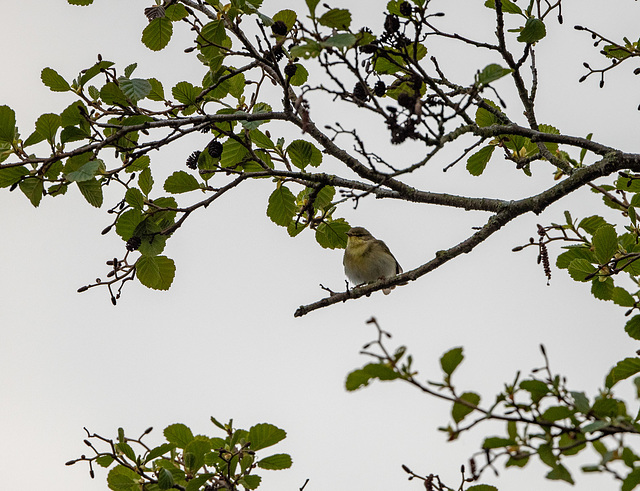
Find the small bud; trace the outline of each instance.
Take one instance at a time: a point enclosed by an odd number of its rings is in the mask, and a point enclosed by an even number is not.
[[[540,344],[540,349],[544,357],[545,355],[546,357],[546,350],[543,344]]]
[[[81,293],[88,290],[90,288],[87,286],[83,286],[81,287],[76,291],[79,293]]]
[[[101,231],[101,235],[105,235],[111,230],[112,226],[113,225],[109,225]]]
[[[76,460],[70,460],[65,463],[66,466],[74,465],[76,462]]]
[[[189,53],[194,51],[195,50],[195,46],[193,47],[189,47],[184,50],[185,53]]]
[[[153,429],[153,427],[151,427],[147,428],[144,432],[143,435],[149,434]]]
[[[583,27],[579,25],[575,25],[574,28],[576,30],[584,30],[584,27]]]
[[[411,471],[406,465],[402,464],[402,468],[405,472],[410,473],[411,473]]]
[[[602,79],[599,84],[599,87],[602,88],[604,87],[604,79]]]
[[[116,305],[116,298],[113,296],[111,296],[111,301],[114,306]]]
[[[90,447],[91,447],[91,443],[86,439],[82,441],[86,444],[84,445],[86,445]]]
[[[94,469],[90,469],[90,476],[93,480],[95,478],[95,474],[93,470]]]
[[[512,249],[512,252],[518,252],[524,249],[524,246],[517,246]]]
[[[581,83],[585,81],[587,77],[587,75],[582,76],[579,80],[579,83]]]
[[[583,66],[588,69],[590,69],[590,65],[586,62],[583,62]]]
[[[557,18],[558,18],[558,20],[559,24],[563,24],[563,18],[562,14],[559,14]]]
[[[636,75],[640,74],[640,68],[637,68],[633,71],[634,75]]]

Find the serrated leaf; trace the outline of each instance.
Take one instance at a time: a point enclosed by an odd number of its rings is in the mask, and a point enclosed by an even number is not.
[[[107,477],[107,483],[110,490],[115,491],[131,491],[135,488],[136,484],[140,478],[140,476],[132,470],[119,464],[110,471]]]
[[[143,44],[153,51],[158,51],[166,47],[172,37],[173,29],[173,24],[167,17],[161,17],[153,20],[143,29],[142,40]]]
[[[346,232],[352,227],[343,219],[336,219],[338,220],[325,221],[318,226],[316,230],[316,240],[321,247],[332,249],[343,249],[346,247],[347,239]]]
[[[145,79],[140,79],[138,78],[132,79],[121,77],[118,80],[120,88],[126,97],[128,97],[131,101],[136,102],[146,97],[150,94],[152,87],[149,81]]]
[[[477,125],[481,127],[485,127],[490,126],[499,122],[498,117],[492,112],[484,108],[479,106],[476,111],[475,120]],[[498,106],[494,102],[484,98],[483,102],[497,110],[501,114],[503,113]]]
[[[307,81],[309,74],[307,70],[302,64],[296,63],[296,70],[293,76],[289,80],[290,84],[294,86],[299,86],[303,85]]]
[[[25,176],[29,174],[29,171],[23,166],[17,166],[13,167],[4,168],[0,169],[0,188],[4,188],[9,187],[18,182]]]
[[[196,103],[197,97],[202,91],[202,87],[197,87],[186,81],[183,81],[176,84],[172,89],[172,93],[173,97],[181,103],[188,105],[192,105]]]
[[[621,487],[621,491],[630,491],[636,488],[640,483],[640,468],[634,468],[624,479]],[[597,471],[600,471],[599,467]]]
[[[220,159],[220,164],[223,168],[232,167],[241,164],[248,154],[248,151],[241,141],[229,137],[223,144],[223,150]],[[238,138],[242,138],[240,134]]]
[[[168,469],[162,467],[157,470],[158,488],[164,490],[170,489],[174,486],[175,482],[173,475]]]
[[[5,105],[0,106],[0,142],[5,142],[12,143],[14,139],[16,130],[16,125],[15,112],[9,107]]]
[[[591,263],[593,261],[595,261],[595,257],[593,253],[588,246],[579,246],[577,247],[571,247],[567,249],[567,251],[559,255],[556,262],[556,266],[561,269],[565,269],[569,267],[570,263],[575,259],[584,259]]]
[[[487,66],[478,74],[477,81],[480,85],[487,85],[507,75],[514,70],[504,68],[497,64],[491,64]]]
[[[452,408],[452,417],[455,422],[459,423],[469,414],[475,410],[473,408],[459,402],[455,402]],[[476,406],[480,403],[480,397],[478,394],[471,392],[465,392],[460,395],[460,399]]]
[[[132,207],[137,210],[142,210],[144,206],[144,197],[140,190],[133,187],[126,190],[125,199],[126,203]]]
[[[43,186],[43,181],[37,178],[33,177],[29,177],[25,179],[20,181],[19,186],[20,189],[26,197],[27,197],[34,207],[38,207],[40,203],[43,196],[44,187]]]
[[[65,92],[71,90],[71,88],[66,80],[61,76],[52,68],[47,67],[42,70],[41,75],[41,79],[45,86],[49,87],[50,90],[56,92]]]
[[[289,454],[275,454],[264,458],[257,462],[257,466],[263,469],[272,470],[280,470],[290,468],[292,464],[292,460]]]
[[[501,448],[514,445],[517,443],[513,440],[508,438],[494,437],[489,437],[484,440],[482,447],[484,449],[488,449]]]
[[[610,373],[609,378],[611,382],[610,388],[611,387],[620,381],[628,378],[640,372],[640,358],[634,357],[636,358],[626,358],[618,362],[615,367],[613,367]],[[595,403],[594,405],[594,412],[595,410]]]
[[[610,278],[599,277],[595,277],[592,281],[592,285],[591,292],[594,297],[600,300],[611,300],[613,295],[614,287],[613,280]]]
[[[292,29],[297,19],[297,14],[292,10],[288,9],[284,9],[276,13],[272,18],[273,22],[282,21],[286,25],[288,30]]]
[[[287,148],[287,152],[291,161],[291,163],[302,170],[308,165],[315,167],[318,167],[322,161],[322,153],[312,144],[304,140],[294,140]]]
[[[495,147],[491,145],[489,145],[482,148],[467,159],[467,163],[466,167],[470,174],[474,176],[478,176],[482,174],[486,167],[494,151]]]
[[[175,3],[166,8],[165,13],[167,18],[174,22],[179,21],[183,19],[189,15],[189,14],[185,6],[179,3]]]
[[[573,411],[569,408],[565,406],[551,406],[544,411],[541,416],[544,420],[552,422],[557,421],[568,418],[573,415]]]
[[[65,174],[66,179],[71,182],[76,182],[87,181],[94,178],[94,177],[98,172],[103,162],[102,160],[96,159],[95,160],[91,160],[82,165],[81,167],[74,171]]]
[[[143,170],[149,167],[150,162],[150,158],[147,154],[139,157],[132,162],[125,168],[125,172],[129,173]]]
[[[261,423],[251,427],[246,438],[251,444],[250,446],[251,450],[255,451],[272,446],[283,440],[286,436],[286,432],[283,430],[271,424],[265,423]]]
[[[346,30],[349,28],[351,21],[351,14],[349,10],[343,9],[331,9],[322,15],[318,20],[320,24],[330,28],[333,28]]]
[[[164,190],[172,194],[179,194],[195,190],[200,188],[200,185],[194,176],[184,171],[176,171],[166,179],[164,186]]]
[[[274,149],[275,145],[271,139],[258,129],[254,129],[249,132],[249,136],[252,142],[259,148]]]
[[[450,350],[443,354],[443,355],[440,359],[440,363],[443,370],[446,375],[450,377],[464,358],[463,351],[463,347],[458,347]]]
[[[592,275],[596,270],[595,266],[588,261],[584,259],[575,259],[568,265],[568,271],[572,279],[576,281],[584,282],[589,280]]]
[[[557,464],[557,466],[549,472],[546,476],[547,479],[554,480],[562,480],[571,484],[574,484],[574,481],[569,471],[561,464]]]
[[[126,241],[133,237],[136,229],[143,220],[143,214],[138,210],[132,209],[126,211],[119,216],[116,223],[116,232],[122,239]]]
[[[281,226],[287,226],[292,220],[297,210],[295,200],[295,196],[286,186],[282,185],[276,188],[269,198],[269,203],[267,209],[267,214],[273,222]]]
[[[164,443],[152,449],[144,458],[144,462],[147,463],[158,457],[162,456],[169,452],[177,446],[172,443]]]
[[[571,391],[571,394],[574,400],[574,403],[577,410],[585,414],[590,410],[590,404],[588,399],[584,392]]]
[[[636,315],[626,322],[625,328],[625,332],[633,339],[640,340],[640,315]]]
[[[306,3],[309,9],[312,18],[313,17],[315,16],[315,11],[316,7],[320,0],[305,0]]]
[[[604,264],[608,262],[618,250],[618,238],[615,229],[610,225],[605,225],[598,228],[594,234],[592,244],[595,249],[595,254],[597,259],[600,264]]]
[[[499,489],[494,486],[484,484],[480,484],[478,485],[474,485],[470,487],[467,488],[466,491],[499,491],[497,490]]]
[[[101,455],[95,458],[95,460],[97,464],[104,468],[109,468],[114,461],[114,458],[110,455]]]
[[[151,90],[147,96],[150,100],[157,101],[165,101],[163,86],[161,82],[154,78],[147,79],[151,87]]]
[[[118,85],[113,82],[107,82],[100,90],[100,97],[105,104],[111,105],[115,105],[128,106],[129,102],[124,94]]]
[[[534,404],[539,402],[549,391],[548,385],[541,381],[537,380],[524,380],[519,384],[520,388],[529,392],[531,399]]]
[[[546,36],[546,28],[544,24],[540,19],[531,17],[527,19],[525,25],[517,39],[520,42],[531,44],[536,42],[542,39]]]
[[[175,264],[173,260],[165,256],[141,256],[136,263],[136,276],[143,285],[156,290],[169,290],[175,276]]]
[[[502,7],[502,11],[505,13],[518,14],[522,14],[522,11],[519,6],[514,3],[510,0],[502,0],[501,3]],[[487,7],[495,10],[496,8],[495,4],[495,0],[486,0],[484,5]]]
[[[40,116],[36,122],[35,126],[36,128],[36,132],[50,143],[53,144],[57,131],[61,125],[61,120],[60,116],[56,114],[48,113]]]
[[[77,185],[81,193],[87,202],[93,206],[97,208],[101,207],[103,203],[103,194],[102,187],[99,181],[95,179],[91,179],[89,180],[77,182]]]
[[[104,70],[114,65],[114,63],[109,61],[104,60],[95,64],[88,69],[83,71],[79,79],[79,83],[82,87],[89,81]]]
[[[252,490],[258,488],[261,482],[261,477],[257,475],[251,474],[242,476],[239,480],[239,483],[246,489]]]
[[[141,190],[145,196],[148,196],[152,188],[153,184],[153,178],[149,167],[146,167],[140,174],[138,178],[138,183]]]

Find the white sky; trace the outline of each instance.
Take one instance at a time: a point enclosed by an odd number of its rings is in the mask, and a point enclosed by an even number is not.
[[[461,389],[479,391],[487,403],[519,369],[525,374],[543,362],[537,345],[545,343],[554,369],[568,376],[570,387],[594,395],[607,369],[639,347],[623,331],[625,310],[589,297],[587,285],[577,284],[555,268],[549,288],[532,250],[513,255],[510,250],[535,233],[535,224],[562,220],[562,210],[578,204],[574,217],[599,212],[598,200],[585,192],[572,196],[537,217],[525,216],[468,254],[386,297],[379,293],[293,319],[295,308],[323,297],[318,283],[340,290],[344,284],[340,251],[322,250],[308,233],[293,239],[264,216],[271,185],[265,181],[252,186],[253,197],[237,192],[190,219],[169,242],[166,253],[177,262],[177,275],[170,292],[155,292],[136,284],[127,285],[117,307],[112,306],[106,292],[98,289],[79,295],[75,289],[108,272],[105,261],[124,251],[116,234],[99,235],[112,218],[104,211],[115,203],[116,195],[107,195],[102,211],[89,207],[74,189],[63,198],[46,198],[36,210],[19,191],[0,193],[0,305],[3,311],[0,326],[0,465],[4,489],[106,490],[106,472],[100,468],[91,482],[86,465],[64,466],[66,461],[91,451],[83,445],[83,428],[113,438],[119,425],[134,437],[150,426],[156,428],[147,441],[158,444],[163,427],[181,421],[198,433],[216,435],[209,416],[246,428],[265,421],[287,430],[288,438],[273,451],[291,453],[295,465],[288,471],[262,471],[264,490],[296,490],[309,478],[306,490],[421,490],[418,482],[406,482],[401,463],[420,473],[437,473],[451,486],[458,486],[459,468],[480,445],[485,429],[463,436],[460,442],[448,443],[436,427],[448,425],[449,405],[424,397],[403,383],[377,384],[352,394],[343,389],[347,373],[369,361],[357,353],[375,334],[364,322],[375,314],[383,328],[395,334],[391,346],[407,343],[423,380],[440,378],[439,356],[452,347],[464,345],[467,358],[454,379]],[[48,65],[69,79],[95,62],[97,52],[121,68],[138,61],[137,75],[163,80],[166,94],[178,80],[200,81],[202,70],[181,52],[189,43],[180,35],[163,52],[151,53],[138,42],[146,21],[142,11],[150,2],[127,0],[97,1],[93,7],[71,7],[63,1],[25,0],[3,4],[0,101],[16,110],[19,130],[26,139],[40,113],[59,112],[72,102],[69,94],[53,94],[40,81],[40,71]],[[579,137],[594,131],[594,140],[636,152],[639,94],[632,64],[610,74],[604,91],[592,80],[579,85],[583,61],[601,64],[587,35],[573,30],[574,23],[600,27],[603,33],[637,38],[638,3],[629,0],[617,2],[616,11],[595,0],[565,3],[563,27],[549,20],[549,36],[538,49],[540,76],[538,119]],[[464,238],[486,218],[480,214],[371,200],[342,210],[351,224],[364,225],[387,243],[406,271],[415,267]],[[460,164],[443,176],[441,169],[449,162],[435,163],[413,180],[426,189],[505,198],[528,195],[550,183],[548,170],[540,168],[533,179],[526,179],[495,157],[484,176],[472,179]],[[568,485],[544,480],[545,467],[532,463],[524,470],[503,470],[497,482],[489,472],[481,480],[507,490],[562,489]],[[481,1],[467,1],[442,22],[461,23],[488,40],[494,29]],[[159,176],[182,168],[190,150],[207,143],[205,137],[152,157]],[[619,486],[608,477],[584,476],[568,461],[579,486],[614,490]],[[375,145],[398,161],[419,159],[419,150],[388,146],[383,132]],[[444,69],[454,70],[464,54],[438,44],[433,49]],[[387,2],[371,1],[353,24],[367,22],[378,33],[383,19],[366,21]],[[456,74],[469,76],[493,60],[482,54],[466,61]],[[303,1],[264,1],[267,16],[287,6],[306,13]],[[335,121],[335,112],[311,105],[319,126]],[[375,138],[379,133],[356,114],[359,131]],[[433,0],[434,8],[446,9],[449,2]],[[287,133],[288,140],[301,137],[297,131]],[[509,82],[501,81],[495,87],[505,90]]]

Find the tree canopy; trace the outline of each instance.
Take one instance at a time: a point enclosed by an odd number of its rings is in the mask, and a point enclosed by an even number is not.
[[[9,105],[0,105],[0,187],[22,193],[35,208],[78,191],[89,206],[106,209],[110,219],[101,232],[121,239],[105,275],[80,287],[78,291],[105,289],[114,306],[127,296],[128,283],[137,282],[153,290],[170,290],[181,262],[171,255],[171,241],[194,216],[211,213],[226,196],[264,196],[262,210],[292,241],[311,234],[321,249],[344,249],[350,224],[346,217],[374,199],[393,211],[396,202],[425,214],[435,206],[473,214],[473,229],[464,218],[438,233],[442,248],[396,276],[361,286],[320,285],[316,299],[299,299],[295,317],[371,296],[390,286],[414,289],[416,281],[475,250],[520,217],[539,214],[583,189],[591,190],[597,213],[571,204],[561,222],[543,221],[514,244],[525,268],[536,259],[548,283],[555,269],[590,287],[591,296],[617,305],[628,319],[621,328],[634,340],[640,339],[639,285],[640,231],[635,209],[640,201],[640,157],[632,147],[600,140],[595,130],[581,135],[544,118],[541,95],[553,96],[553,80],[541,74],[541,55],[551,56],[554,32],[570,29],[593,46],[596,61],[584,63],[576,84],[596,84],[606,92],[605,79],[613,73],[638,74],[631,66],[640,53],[638,42],[599,30],[598,24],[565,26],[562,2],[493,0],[477,2],[492,24],[469,27],[458,16],[452,25],[448,8],[429,0],[380,2],[376,24],[358,25],[347,5],[329,5],[307,0],[304,7],[273,9],[263,0],[175,0],[148,6],[141,41],[152,52],[162,52],[182,30],[192,37],[182,56],[199,61],[201,70],[172,85],[144,72],[141,62],[123,66],[102,56],[70,75],[51,66],[41,69],[41,82],[52,91],[72,96],[73,101],[58,113],[46,112],[37,118],[33,133],[18,127],[16,113]],[[554,370],[542,346],[542,367],[527,376],[512,375],[494,399],[454,385],[454,373],[464,360],[463,347],[452,347],[440,357],[441,378],[424,381],[414,367],[410,348],[388,345],[387,327],[371,319],[377,338],[364,349],[371,362],[348,374],[346,388],[352,392],[374,381],[404,381],[422,393],[450,402],[450,422],[440,428],[452,441],[486,421],[499,421],[502,429],[487,434],[462,473],[460,489],[490,490],[474,482],[495,466],[526,467],[533,458],[543,462],[547,479],[575,482],[566,462],[587,447],[598,457],[581,469],[610,475],[628,491],[640,483],[640,459],[627,439],[640,431],[635,412],[615,391],[618,383],[640,373],[640,358],[631,355],[617,361],[595,396],[573,386]],[[120,431],[114,440],[86,431],[93,454],[72,460],[109,467],[110,489],[134,489],[140,479],[151,489],[254,489],[262,483],[257,470],[285,469],[292,464],[288,453],[259,456],[255,453],[284,439],[283,430],[266,422],[242,429],[211,419],[223,436],[195,436],[186,425],[173,424],[163,432],[167,441],[154,449]],[[437,477],[438,469],[404,468],[410,479],[422,481],[425,489],[449,489]],[[162,154],[177,145],[187,149],[181,162],[165,161]],[[433,186],[424,174],[435,167],[446,172]],[[491,188],[482,179],[509,179],[514,185]],[[71,5],[91,5],[93,0],[68,0]],[[408,239],[419,224],[407,224]],[[554,262],[549,249],[559,250]]]

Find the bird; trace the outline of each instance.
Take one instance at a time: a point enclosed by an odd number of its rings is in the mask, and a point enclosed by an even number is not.
[[[385,243],[381,240],[376,239],[369,231],[362,227],[354,227],[346,232],[347,240],[343,261],[345,273],[349,280],[357,286],[393,276],[404,271]],[[384,288],[383,292],[386,296],[394,287]]]

